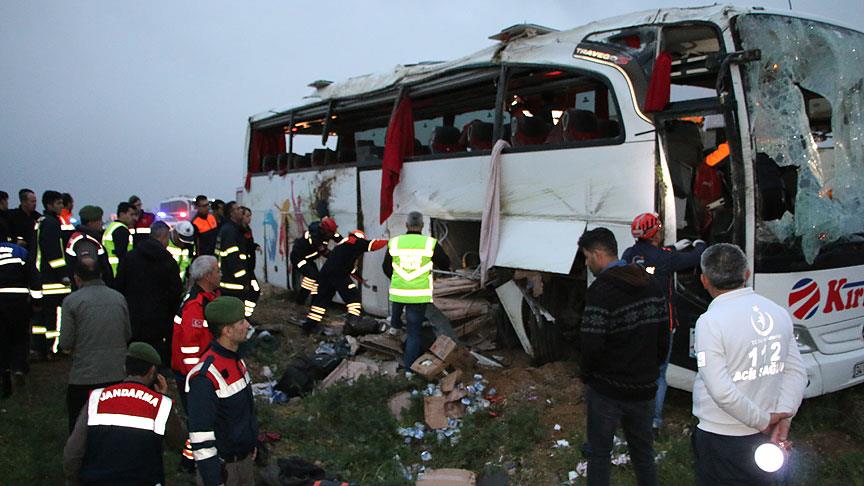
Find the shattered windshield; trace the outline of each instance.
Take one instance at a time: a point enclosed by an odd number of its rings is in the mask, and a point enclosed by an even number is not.
[[[864,234],[864,48],[864,34],[814,21],[773,15],[748,15],[740,17],[736,23],[743,50],[761,49],[761,60],[744,65],[746,100],[750,118],[751,137],[755,144],[758,212],[757,245],[766,259],[772,255],[798,256],[802,265],[787,265],[788,271],[812,266],[841,266],[845,257],[860,256]],[[835,264],[819,261],[838,251],[842,254],[829,257]]]

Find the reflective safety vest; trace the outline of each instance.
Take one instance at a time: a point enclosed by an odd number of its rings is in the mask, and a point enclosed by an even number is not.
[[[186,270],[191,263],[190,252],[189,247],[182,248],[177,245],[170,238],[166,249],[170,253],[177,263],[179,267],[179,273],[181,280],[185,283]]]
[[[427,236],[416,234],[406,234],[392,238],[388,244],[388,250],[392,260],[393,272],[390,285],[389,300],[393,302],[406,303],[429,303],[433,301],[432,258],[437,240]]]
[[[116,253],[115,248],[115,244],[113,240],[113,233],[118,229],[122,227],[128,229],[126,225],[119,221],[112,221],[105,230],[102,239],[102,244],[108,254],[108,260],[112,270],[112,273],[116,276],[119,263],[119,258]],[[127,252],[133,250],[133,241],[132,234],[131,231],[127,247]]]
[[[165,484],[162,460],[162,442],[172,405],[171,399],[139,383],[130,381],[95,390],[90,394],[87,405],[87,431],[86,452],[79,475],[83,484]]]

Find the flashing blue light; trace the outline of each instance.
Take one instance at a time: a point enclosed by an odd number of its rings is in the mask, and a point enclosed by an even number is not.
[[[75,224],[79,222],[76,218],[70,218],[70,222],[73,224]]]
[[[157,217],[161,219],[164,219],[167,215],[164,211],[160,211],[158,212],[157,213]]]

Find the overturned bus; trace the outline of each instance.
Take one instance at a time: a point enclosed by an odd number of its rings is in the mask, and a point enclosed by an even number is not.
[[[312,101],[291,108],[269,111],[249,118],[244,203],[254,210],[253,229],[266,246],[258,276],[278,286],[294,286],[287,258],[291,241],[322,215],[334,216],[343,231],[357,227],[376,239],[402,234],[407,213],[416,209],[426,216],[426,226],[468,276],[488,267],[489,283],[514,326],[525,331],[527,348],[538,362],[556,358],[579,323],[583,296],[590,276],[577,252],[577,240],[584,230],[603,225],[615,232],[621,252],[631,244],[630,223],[639,212],[659,213],[668,243],[684,238],[736,243],[749,255],[754,289],[790,310],[809,377],[808,397],[849,387],[864,381],[864,93],[864,34],[829,21],[754,8],[712,6],[703,8],[650,10],[560,31],[535,25],[515,25],[490,38],[496,44],[457,60],[398,66],[390,72],[353,78],[337,83],[315,81]],[[694,323],[709,301],[694,270],[675,275],[680,316],[668,377],[671,386],[689,389],[696,367],[692,352]],[[387,315],[388,281],[380,271],[383,251],[364,255],[363,307],[371,314]],[[478,258],[484,213],[499,223],[491,260]],[[499,207],[487,203],[497,190]]]

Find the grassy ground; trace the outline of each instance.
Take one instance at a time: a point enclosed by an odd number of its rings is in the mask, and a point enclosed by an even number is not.
[[[284,439],[273,446],[273,458],[297,455],[322,466],[329,472],[362,485],[395,485],[412,484],[404,479],[404,469],[414,466],[467,468],[481,474],[488,471],[508,471],[512,484],[561,485],[582,458],[579,447],[584,440],[584,407],[572,363],[557,363],[534,369],[517,359],[509,369],[483,373],[507,400],[466,418],[456,443],[429,435],[420,443],[405,444],[396,429],[422,420],[422,405],[418,399],[400,423],[389,414],[386,400],[396,392],[421,388],[425,384],[400,377],[363,379],[352,385],[340,384],[285,405],[258,404],[260,430],[280,433]],[[62,485],[61,459],[66,433],[65,389],[68,361],[34,364],[25,389],[0,403],[0,485]],[[864,386],[806,401],[792,425],[794,484],[844,485],[864,483]],[[655,448],[666,453],[658,467],[661,485],[694,484],[689,434],[694,422],[690,413],[690,394],[672,390],[667,400],[667,430]],[[250,362],[254,368],[266,365],[281,369],[293,354],[312,351],[316,343],[303,339],[291,328],[276,342],[255,346]],[[173,450],[164,454],[168,485],[194,485],[192,477],[175,472],[179,455]],[[630,466],[613,467],[613,484],[635,484]],[[267,303],[261,315],[269,321],[279,322],[279,313],[272,310],[285,304]],[[569,440],[570,448],[553,448],[557,439]],[[430,451],[432,458],[426,463],[419,459],[422,451]],[[561,432],[553,429],[555,423],[562,426]]]

